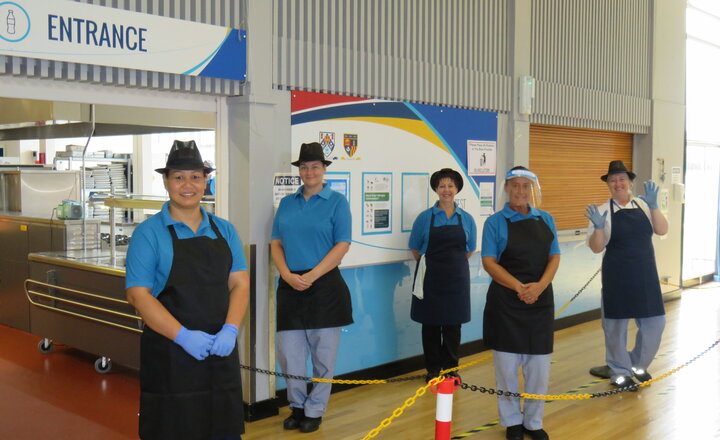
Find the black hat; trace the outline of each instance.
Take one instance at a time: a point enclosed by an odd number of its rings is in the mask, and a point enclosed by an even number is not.
[[[443,168],[433,173],[430,180],[430,184],[433,191],[435,191],[439,185],[441,179],[448,178],[452,180],[457,188],[459,193],[463,187],[463,182],[462,175],[458,172],[450,168]]]
[[[301,146],[298,160],[290,163],[293,165],[299,167],[301,162],[319,161],[323,162],[327,166],[331,164],[332,162],[325,159],[325,157],[322,146],[317,142],[312,142],[310,143],[303,143]]]
[[[207,166],[204,162],[194,140],[191,140],[186,142],[175,140],[172,146],[167,159],[166,166],[163,168],[154,169],[157,173],[165,174],[172,170],[197,170],[201,169],[206,173],[214,172],[214,168]]]
[[[630,171],[628,171],[625,165],[622,160],[614,160],[609,163],[608,172],[604,175],[600,177],[601,180],[607,182],[608,176],[619,173],[627,173],[631,181],[635,179],[636,174]]]

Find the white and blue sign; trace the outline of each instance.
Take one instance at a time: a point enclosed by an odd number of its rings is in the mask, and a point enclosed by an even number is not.
[[[112,8],[62,0],[0,0],[0,54],[115,67],[245,81],[247,77],[246,60],[246,33],[242,30],[133,12]]]

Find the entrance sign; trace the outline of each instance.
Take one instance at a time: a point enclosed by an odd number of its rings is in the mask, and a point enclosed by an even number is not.
[[[217,26],[65,0],[0,0],[0,54],[123,68],[246,81],[246,31]]]

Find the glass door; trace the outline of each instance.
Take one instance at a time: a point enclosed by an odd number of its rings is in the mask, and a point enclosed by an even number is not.
[[[685,203],[683,235],[683,256],[682,279],[687,280],[699,279],[716,273],[717,269],[718,237],[718,211],[720,180],[720,145],[701,145],[688,143],[686,151],[685,196]]]

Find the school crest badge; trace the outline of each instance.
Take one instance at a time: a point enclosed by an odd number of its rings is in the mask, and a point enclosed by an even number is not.
[[[329,158],[335,146],[335,132],[320,132],[319,139],[320,137],[320,142],[319,142],[323,149],[323,152],[326,158]]]
[[[358,142],[358,134],[344,134],[343,144],[345,150],[349,157],[353,157],[353,156],[357,150]]]

